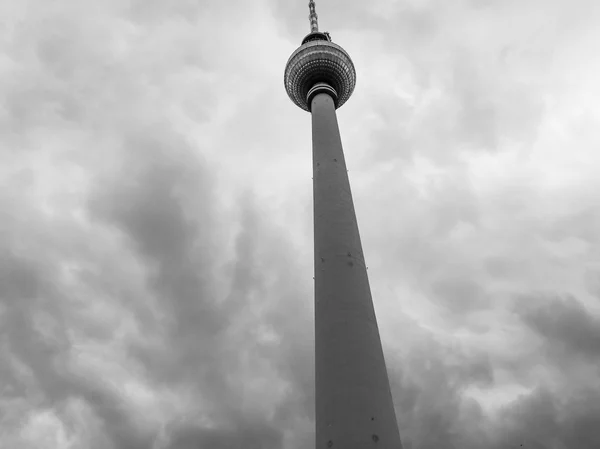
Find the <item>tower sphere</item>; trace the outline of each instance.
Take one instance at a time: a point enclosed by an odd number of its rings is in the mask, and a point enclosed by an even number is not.
[[[324,83],[332,87],[335,91],[334,99],[336,108],[341,106],[350,98],[356,83],[356,73],[354,65],[350,57],[343,48],[332,42],[326,33],[313,31],[304,38],[301,46],[292,53],[286,65],[284,76],[284,83],[288,95],[295,104],[306,111],[310,111],[309,92],[317,83]]]

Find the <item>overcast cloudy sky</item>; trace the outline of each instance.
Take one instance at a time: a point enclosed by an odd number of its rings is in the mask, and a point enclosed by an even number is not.
[[[31,449],[304,449],[314,447],[312,202],[310,116],[289,102],[282,84],[285,61],[309,30],[307,0],[0,0],[0,447]],[[352,55],[359,76],[355,93],[338,115],[404,449],[599,448],[600,442],[600,5],[596,0],[317,0],[320,25]]]

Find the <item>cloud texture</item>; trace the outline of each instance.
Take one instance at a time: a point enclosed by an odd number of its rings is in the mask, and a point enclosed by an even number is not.
[[[312,258],[312,205],[309,116],[288,101],[282,83],[284,63],[308,30],[306,2],[242,1],[3,0],[0,11],[0,446],[9,448],[170,449],[301,449],[314,445]],[[600,235],[598,98],[600,9],[594,1],[379,0],[372,2],[320,0],[317,5],[321,26],[352,55],[359,81],[354,96],[338,113],[404,449],[600,448]]]

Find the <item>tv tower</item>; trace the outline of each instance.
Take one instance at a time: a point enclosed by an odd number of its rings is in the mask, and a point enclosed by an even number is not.
[[[316,449],[322,449],[402,449],[388,377],[367,274],[336,115],[336,110],[350,98],[356,84],[356,73],[352,60],[343,48],[332,42],[330,35],[319,31],[315,3],[311,0],[309,4],[311,32],[302,40],[301,46],[292,53],[285,68],[284,83],[288,95],[295,104],[312,114],[314,225],[315,314]]]

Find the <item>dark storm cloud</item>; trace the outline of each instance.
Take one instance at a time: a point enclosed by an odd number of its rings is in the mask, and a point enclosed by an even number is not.
[[[192,439],[211,448],[220,444],[226,447],[241,441],[267,447],[280,445],[282,430],[293,426],[298,417],[312,417],[314,399],[312,393],[312,347],[310,335],[309,293],[293,273],[296,263],[289,253],[290,242],[280,236],[282,232],[260,218],[260,208],[250,191],[239,198],[239,232],[235,240],[233,259],[228,261],[225,246],[214,218],[220,213],[210,168],[196,159],[192,150],[174,135],[148,130],[145,138],[128,141],[126,154],[134,155],[121,161],[121,176],[112,172],[110,184],[106,179],[98,179],[97,194],[90,205],[94,217],[120,230],[150,269],[149,286],[157,301],[162,324],[147,321],[145,332],[160,332],[162,341],[160,348],[139,346],[131,351],[146,367],[149,376],[164,385],[191,385],[203,409],[215,415],[222,426],[214,429],[190,425],[172,430],[171,443],[173,448],[185,447]],[[277,427],[257,416],[250,421],[252,411],[241,417],[239,408],[247,379],[240,378],[242,358],[246,352],[259,362],[274,366],[288,386],[286,395],[275,403]],[[224,274],[215,269],[227,261],[225,276],[229,281],[225,292],[218,289],[216,279]],[[276,333],[276,343],[261,343],[260,328]],[[144,153],[144,160],[134,156]]]
[[[476,308],[486,308],[489,304],[483,289],[479,284],[471,280],[465,279],[444,279],[433,283],[433,290],[437,298],[440,298],[445,304],[450,309],[458,312],[462,312]]]
[[[285,303],[301,301],[294,290],[293,264],[285,272],[274,270],[286,254],[276,250],[265,256],[263,248],[271,248],[268,227],[259,217],[251,194],[240,199],[241,227],[231,268],[231,285],[225,298],[221,297],[217,287],[215,266],[227,260],[219,255],[220,236],[212,219],[216,206],[209,171],[177,137],[164,130],[148,130],[145,138],[127,141],[127,155],[120,160],[121,173],[112,172],[110,178],[99,177],[90,205],[91,217],[125,236],[125,250],[137,254],[149,270],[146,309],[142,297],[125,298],[117,285],[112,299],[135,311],[149,337],[161,334],[162,346],[131,345],[129,355],[146,368],[148,375],[162,386],[190,385],[202,409],[216,416],[217,426],[188,425],[170,430],[171,448],[185,448],[191,438],[203,447],[230,447],[242,442],[259,447],[280,447],[282,431],[249,409],[244,416],[239,409],[247,380],[238,376],[244,372],[240,364],[244,353],[258,360],[278,360],[278,370],[291,380],[288,399],[272,405],[279,410],[278,422],[284,427],[295,419],[293,410],[306,399],[304,392],[297,392],[293,374],[306,372],[301,363],[296,369],[288,364],[298,363],[296,347],[299,342],[261,346],[255,328],[262,324],[261,307],[273,308],[266,286],[274,272],[278,283],[282,297],[273,298]],[[43,292],[58,305],[69,296],[54,280],[58,274],[42,263],[12,258],[2,261],[2,297],[9,301],[9,326],[4,329],[11,344],[10,350],[32,369],[49,406],[60,411],[60,404],[70,396],[83,398],[102,422],[113,446],[120,449],[147,447],[157,434],[139,428],[125,410],[118,395],[101,382],[72,374],[65,365],[71,346],[65,336],[59,343],[46,342],[31,322],[31,311],[42,306],[36,298]],[[108,289],[111,272],[105,271],[100,277],[88,276],[82,280],[98,288]],[[290,332],[285,323],[301,315],[274,318],[277,331]],[[53,318],[60,319],[61,313],[71,313],[50,308]],[[23,385],[13,385],[15,393],[24,394]],[[11,385],[18,378],[9,370]],[[107,339],[110,335],[96,334],[96,338]],[[135,158],[144,151],[145,159]],[[237,329],[231,327],[241,320]]]
[[[70,371],[67,361],[71,343],[66,332],[67,321],[53,308],[68,293],[58,290],[52,279],[57,276],[53,269],[42,261],[27,260],[14,254],[6,254],[0,260],[0,302],[9,312],[3,316],[2,338],[11,354],[30,369],[33,378],[22,377],[14,369],[14,365],[7,365],[8,371],[2,377],[3,383],[8,391],[8,397],[18,398],[26,394],[30,388],[40,389],[44,396],[43,401],[39,406],[60,407],[61,403],[70,397],[77,396],[83,398],[106,426],[106,432],[117,448],[125,448],[140,449],[148,446],[150,439],[139,432],[128,413],[123,410],[119,396],[106,387],[101,380],[90,380]],[[34,318],[43,312],[50,316],[58,332],[51,339],[41,331]]]
[[[131,153],[144,152],[151,163],[123,165],[123,182],[102,190],[93,207],[102,219],[117,226],[127,235],[135,249],[154,271],[149,280],[151,290],[158,299],[159,308],[168,323],[155,331],[163,332],[161,349],[141,347],[133,350],[147,368],[149,375],[162,384],[175,385],[182,383],[192,385],[203,408],[209,407],[224,423],[222,429],[195,427],[173,431],[172,448],[185,448],[193,440],[202,447],[230,447],[242,441],[262,447],[277,447],[281,432],[258,419],[263,431],[244,421],[237,410],[244,381],[235,375],[243,349],[255,352],[253,338],[243,341],[229,331],[241,315],[254,313],[249,298],[254,293],[264,294],[264,276],[257,253],[257,225],[251,197],[244,200],[242,228],[237,244],[230,291],[226,298],[219,297],[215,280],[215,265],[225,260],[220,256],[219,239],[212,217],[217,206],[211,190],[212,181],[208,167],[195,160],[191,151],[177,139],[165,139],[151,133],[142,140],[132,142]],[[194,215],[185,213],[194,209]]]
[[[143,103],[154,101],[141,80],[149,72],[136,73],[132,67],[144,60],[144,48],[136,47],[126,67],[105,63],[109,53],[94,33],[103,34],[101,19],[88,28],[76,25],[76,17],[53,10],[49,15],[48,26],[35,36],[30,28],[27,32],[30,39],[39,41],[38,52],[43,70],[35,71],[34,91],[22,84],[9,103],[9,115],[23,133],[40,125],[61,127],[67,125],[62,105],[56,114],[39,114],[40,107],[68,99],[80,108],[68,117],[103,134],[104,143],[118,144],[118,151],[106,148],[94,174],[89,217],[106,230],[125,237],[123,249],[128,258],[135,255],[148,271],[148,291],[130,291],[124,280],[102,266],[97,274],[93,268],[78,279],[81,285],[103,295],[108,305],[118,305],[136,317],[150,342],[158,335],[163,344],[151,349],[145,344],[131,344],[130,361],[141,363],[157,383],[175,387],[186,383],[195,384],[199,405],[209,400],[219,415],[217,427],[203,428],[199,424],[185,432],[194,432],[203,447],[230,446],[237,441],[253,442],[259,447],[280,447],[280,432],[259,417],[241,416],[236,407],[242,402],[244,379],[227,379],[236,369],[244,342],[240,335],[222,335],[237,317],[251,311],[244,307],[246,295],[258,288],[263,279],[244,276],[243,272],[254,265],[255,253],[245,255],[242,247],[234,282],[235,298],[220,306],[214,266],[225,262],[226,254],[220,257],[218,226],[211,218],[215,215],[214,180],[209,169],[193,155],[194,149],[169,128],[165,117],[158,118]],[[25,236],[39,232],[66,233],[70,250],[42,238],[36,241],[43,257],[37,264],[10,259],[2,266],[3,290],[1,298],[7,300],[9,326],[5,330],[10,352],[35,373],[34,378],[46,400],[39,406],[46,406],[60,414],[62,403],[71,397],[81,397],[100,420],[111,443],[118,449],[149,447],[157,436],[156,431],[141,428],[127,409],[126,400],[101,380],[73,374],[65,364],[73,348],[65,336],[57,343],[46,341],[35,328],[31,313],[41,308],[37,295],[50,295],[47,306],[52,320],[66,319],[58,328],[72,327],[73,310],[61,308],[69,298],[68,287],[60,283],[58,270],[66,258],[94,267],[99,255],[85,246],[95,244],[94,239],[82,243],[79,230],[39,220],[39,212],[30,210],[33,220],[21,228],[18,222],[5,222],[12,234]],[[114,337],[101,324],[96,331],[93,323],[87,323],[86,335],[107,343]],[[16,216],[26,213],[14,199],[7,196],[4,211]],[[88,155],[73,155],[88,170],[95,158]],[[16,384],[12,389],[19,398],[27,394],[22,385]],[[210,108],[211,93],[207,91],[202,97],[203,108]],[[16,382],[18,375],[9,368],[5,376]],[[154,85],[160,77],[160,72],[146,78]],[[254,239],[251,224],[244,221],[250,228],[248,243]],[[41,270],[45,280],[41,284],[36,273]],[[171,437],[180,442],[177,431]],[[108,110],[116,112],[110,117],[105,115]],[[73,89],[66,89],[69,80]]]
[[[214,254],[217,249],[211,244],[214,225],[211,220],[214,199],[210,191],[212,183],[208,169],[195,159],[189,147],[180,139],[167,130],[147,130],[145,135],[140,134],[125,142],[124,149],[127,156],[121,162],[119,171],[110,173],[111,179],[98,179],[96,196],[91,203],[92,216],[115,226],[127,236],[133,248],[151,269],[150,287],[160,299],[160,304],[176,317],[177,324],[173,328],[183,332],[179,346],[185,343],[186,349],[192,349],[196,346],[187,333],[195,322],[197,331],[216,336],[223,319],[213,309],[216,298],[211,294],[210,267],[210,254]],[[162,367],[173,371],[172,375],[188,376],[180,360],[161,360],[156,369]],[[170,351],[164,356],[170,358],[182,355]],[[185,213],[193,207],[194,215]],[[201,333],[198,340],[204,340]]]
[[[463,389],[473,383],[473,378],[450,365],[441,366],[440,361],[448,357],[433,352],[402,361],[409,367],[414,377],[401,376],[402,368],[392,365],[390,369],[392,386],[405,448],[433,449],[441,446],[466,449],[519,447],[544,449],[558,447],[577,447],[594,448],[600,440],[600,434],[597,430],[600,415],[598,411],[598,390],[577,386],[570,390],[553,391],[545,387],[537,387],[530,393],[523,395],[503,408],[498,416],[492,419],[484,413],[477,402],[464,396]],[[487,378],[482,385],[489,384],[489,374],[485,374],[482,379]],[[490,373],[489,367],[483,370]]]
[[[590,313],[583,304],[571,296],[563,297],[540,297],[524,297],[519,300],[523,303],[520,313],[526,324],[546,341],[547,346],[561,350],[565,355],[580,354],[590,359],[590,361],[595,361],[600,353],[600,318]]]
[[[546,388],[538,388],[531,393],[520,398],[506,408],[501,414],[497,430],[496,441],[492,448],[517,447],[539,449],[568,447],[594,448],[600,443],[600,433],[597,428],[600,423],[599,395],[597,389],[577,388],[570,394],[556,394]]]
[[[196,427],[178,429],[168,448],[169,449],[194,449],[203,448],[226,449],[237,448],[260,449],[278,449],[282,447],[282,438],[278,431],[259,422],[240,422],[228,429],[199,429]]]
[[[489,359],[483,354],[466,354],[456,347],[450,347],[434,339],[423,330],[416,330],[413,325],[406,325],[406,334],[418,336],[419,344],[405,357],[387,357],[391,385],[394,398],[404,446],[408,448],[463,447],[467,448],[476,447],[486,424],[481,408],[476,401],[463,396],[464,389],[471,384],[486,386],[493,384],[493,372]]]

